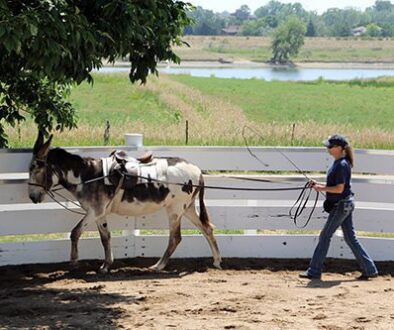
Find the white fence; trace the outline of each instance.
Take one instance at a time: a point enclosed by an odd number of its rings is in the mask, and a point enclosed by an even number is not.
[[[218,244],[223,257],[286,258],[309,258],[317,241],[317,235],[306,235],[302,230],[289,234],[258,235],[256,229],[275,229],[292,230],[297,229],[287,214],[299,191],[266,192],[206,190],[206,202],[211,218],[217,229],[238,229],[250,234],[234,235],[217,235]],[[81,217],[69,212],[49,200],[37,205],[30,203],[27,193],[27,170],[31,155],[31,150],[0,150],[0,236],[60,233],[69,233]],[[364,175],[353,175],[353,186],[356,196],[355,226],[357,230],[382,233],[394,233],[394,151],[357,150],[355,171]],[[204,170],[294,171],[294,167],[274,148],[252,148],[253,152],[268,166],[264,167],[242,147],[120,147],[135,156],[148,149],[158,156],[176,156],[184,158],[198,165]],[[167,229],[167,220],[164,212],[140,218],[113,216],[108,220],[111,230],[121,229],[124,235],[113,238],[114,258],[151,257],[160,257],[167,244],[167,235],[142,235],[135,231],[142,229]],[[70,242],[65,238],[60,240],[30,241],[0,243],[0,265],[35,263],[62,262],[69,260]],[[326,171],[332,161],[323,148],[280,148],[282,152],[305,171]],[[261,183],[237,180],[220,175],[205,175],[206,185],[242,187],[288,187],[301,185],[306,181],[302,175],[291,175],[283,176],[273,175],[267,174],[276,183]],[[201,235],[186,235],[172,257],[207,257],[211,255],[207,242]],[[365,237],[360,239],[375,260],[394,260],[394,239]],[[104,258],[100,240],[95,238],[86,238],[80,240],[80,259]],[[340,235],[335,235],[329,253],[330,257],[352,259],[351,252]],[[66,148],[70,152],[97,157],[107,156],[115,147]],[[307,230],[314,230],[322,228],[326,217],[322,210],[320,201]],[[182,229],[194,228],[184,219]],[[303,224],[305,217],[299,219],[299,224]],[[87,230],[97,230],[92,226]]]

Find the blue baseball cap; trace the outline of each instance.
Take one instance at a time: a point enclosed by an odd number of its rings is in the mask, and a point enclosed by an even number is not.
[[[345,147],[349,144],[346,138],[342,135],[338,134],[335,134],[331,136],[327,138],[329,139],[323,141],[323,145],[327,147],[328,148],[330,148],[334,146],[340,146],[344,148]]]

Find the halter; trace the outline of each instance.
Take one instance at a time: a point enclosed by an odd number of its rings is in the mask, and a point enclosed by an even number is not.
[[[36,162],[39,163],[43,163],[43,167],[45,171],[45,172],[44,184],[41,184],[28,182],[28,185],[35,186],[43,188],[44,192],[51,196],[51,198],[53,194],[51,190],[48,186],[48,165],[47,158],[43,159],[36,159]],[[55,174],[57,175],[56,172]]]
[[[82,215],[86,215],[87,213],[76,211],[71,209],[63,204],[55,198],[55,194],[78,207],[81,207],[81,205],[61,194],[57,191],[64,189],[63,187],[59,187],[60,188],[53,189],[50,187],[48,187],[48,165],[47,158],[43,159],[37,159],[36,161],[44,164],[43,168],[44,168],[46,172],[45,175],[45,182],[44,184],[32,183],[28,182],[28,185],[32,186],[36,186],[42,188],[47,195],[55,202],[65,209],[73,213],[79,214]],[[60,182],[60,177],[56,171],[52,171],[58,178]],[[59,182],[58,184],[54,185],[53,188],[57,187],[57,186],[61,186]]]

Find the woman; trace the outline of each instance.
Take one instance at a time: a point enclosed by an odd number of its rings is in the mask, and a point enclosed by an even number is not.
[[[324,204],[325,211],[329,212],[329,216],[325,225],[320,234],[319,241],[312,258],[308,270],[298,275],[302,278],[315,279],[321,279],[322,267],[328,251],[331,238],[337,229],[341,226],[345,240],[351,249],[363,271],[361,275],[356,279],[363,280],[367,280],[378,275],[377,269],[372,259],[361,245],[355,235],[352,219],[352,213],[354,209],[353,195],[350,182],[351,178],[351,169],[353,166],[353,154],[352,149],[345,137],[336,133],[323,142],[326,147],[328,152],[335,160],[333,164],[327,173],[326,184],[317,182],[313,180],[310,181],[310,186],[318,192],[326,192],[326,200]]]

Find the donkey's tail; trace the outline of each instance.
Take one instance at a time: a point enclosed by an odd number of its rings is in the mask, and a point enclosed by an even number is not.
[[[204,192],[205,188],[204,185],[204,181],[202,175],[200,176],[199,185],[200,185],[199,196],[200,213],[199,217],[202,224],[206,226],[211,226],[209,218],[204,201]]]

